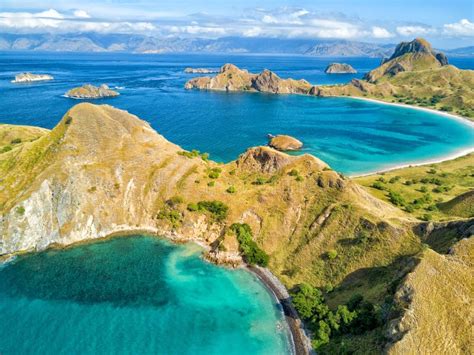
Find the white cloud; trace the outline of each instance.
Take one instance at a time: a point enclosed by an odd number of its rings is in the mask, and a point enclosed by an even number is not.
[[[91,16],[84,10],[75,10],[73,14],[75,17],[80,18],[91,18]]]
[[[409,25],[405,26],[400,26],[396,27],[396,29],[397,33],[403,36],[411,37],[412,36],[425,35],[430,34],[435,32],[436,31],[432,28],[428,27],[419,25]]]
[[[468,19],[461,19],[460,21],[455,23],[449,24],[445,24],[443,27],[444,31],[443,32],[448,35],[455,36],[474,36],[474,23],[469,21]]]
[[[24,32],[53,32],[57,33],[80,32],[129,33],[155,31],[156,26],[148,22],[132,22],[128,21],[120,22],[96,21],[92,20],[87,12],[83,10],[76,10],[69,16],[50,8],[49,10],[35,13],[23,12],[0,12],[0,30],[4,30]]]
[[[227,34],[225,29],[221,27],[193,25],[185,26],[174,26],[166,27],[171,33],[178,34],[202,35],[207,35],[222,36]]]
[[[373,26],[372,29],[372,36],[375,38],[383,39],[384,38],[390,38],[395,36],[383,27]]]

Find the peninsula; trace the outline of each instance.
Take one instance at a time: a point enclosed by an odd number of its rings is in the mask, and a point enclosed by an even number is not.
[[[206,259],[236,265],[242,262],[267,266],[291,292],[294,306],[313,333],[313,345],[321,353],[331,353],[343,346],[350,352],[371,349],[375,352],[405,353],[421,347],[428,352],[445,352],[469,349],[471,322],[462,311],[470,308],[466,302],[472,294],[472,264],[469,257],[474,251],[473,238],[461,240],[472,235],[472,221],[460,219],[450,222],[423,222],[393,204],[375,197],[356,182],[337,173],[322,161],[311,155],[291,156],[268,147],[251,147],[236,160],[226,164],[215,164],[205,153],[183,150],[154,131],[148,123],[124,111],[105,105],[83,103],[72,107],[52,131],[0,125],[0,134],[5,127],[9,132],[0,143],[12,146],[0,154],[1,187],[0,192],[0,255],[4,258],[19,253],[109,236],[143,231],[177,240],[194,240],[208,247]],[[432,287],[443,289],[442,297],[430,297]],[[435,331],[441,321],[448,326],[442,332]],[[443,315],[432,314],[431,309],[443,310]],[[428,270],[436,270],[435,276],[426,277]],[[457,287],[452,286],[453,269]]]
[[[86,84],[81,87],[77,87],[70,90],[65,94],[66,97],[78,99],[96,99],[108,97],[112,97],[119,96],[119,93],[115,91],[110,89],[106,84],[103,84],[98,87],[88,84]]]
[[[17,75],[16,75],[14,80],[10,81],[13,83],[23,83],[40,81],[44,81],[53,80],[53,76],[46,74],[38,74],[26,73],[22,73]]]
[[[474,71],[459,69],[449,64],[445,55],[434,51],[431,46],[426,40],[418,38],[410,42],[403,42],[398,45],[391,57],[383,61],[382,65],[371,71],[362,79],[353,79],[350,83],[343,85],[312,85],[304,80],[282,79],[268,69],[259,74],[252,74],[231,64],[224,65],[215,77],[201,77],[192,79],[186,83],[185,89],[194,89],[232,91],[255,91],[279,94],[283,93],[302,94],[317,96],[346,96],[373,99],[393,103],[412,105],[456,114],[474,120]]]

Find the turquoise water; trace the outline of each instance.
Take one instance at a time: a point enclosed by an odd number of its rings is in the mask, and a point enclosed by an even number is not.
[[[372,58],[327,58],[268,56],[216,55],[166,55],[90,54],[0,53],[0,122],[35,125],[52,128],[69,108],[79,101],[61,97],[69,89],[87,82],[95,84],[106,83],[113,87],[119,87],[120,97],[94,101],[98,103],[106,103],[129,111],[148,121],[155,129],[169,140],[187,149],[197,149],[210,153],[213,159],[226,162],[235,159],[249,147],[267,143],[266,134],[290,134],[303,141],[305,147],[302,152],[314,154],[324,160],[335,169],[347,174],[359,174],[407,163],[416,163],[424,160],[443,157],[474,146],[474,129],[464,123],[431,113],[344,98],[319,98],[299,96],[188,91],[183,88],[185,82],[193,76],[182,72],[186,66],[216,68],[229,61],[256,73],[267,67],[283,77],[304,78],[315,84],[345,83],[355,77],[359,78],[380,64],[380,60]],[[55,81],[22,85],[9,83],[15,74],[23,71],[44,72],[54,75]],[[354,75],[328,75],[323,72],[327,64],[336,61],[348,62],[360,72]],[[450,61],[459,67],[474,69],[474,58],[454,58]]]
[[[22,256],[0,269],[0,354],[253,354],[287,354],[289,350],[286,324],[273,298],[255,276],[243,270],[229,270],[204,262],[200,257],[201,249],[194,244],[176,245],[158,238],[138,236],[115,238],[60,250],[53,250]]]

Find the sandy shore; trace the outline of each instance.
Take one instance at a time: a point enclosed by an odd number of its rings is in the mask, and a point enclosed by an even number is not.
[[[469,154],[474,152],[474,144],[472,147],[459,150],[453,153],[430,159],[425,159],[420,161],[416,161],[412,163],[400,164],[396,164],[383,169],[373,171],[361,174],[349,175],[350,178],[354,178],[378,174],[400,169],[410,167],[433,164],[455,159]],[[474,122],[464,117],[440,111],[433,109],[398,103],[393,103],[375,99],[362,97],[353,97],[341,96],[339,97],[371,102],[379,104],[395,106],[410,109],[418,110],[428,112],[449,118],[465,124],[471,128],[474,128]]]
[[[260,280],[273,294],[279,302],[282,307],[292,338],[294,349],[294,353],[297,355],[303,355],[314,354],[311,345],[310,339],[299,316],[291,302],[289,293],[284,286],[275,275],[272,274],[268,269],[255,266],[249,266],[248,269],[256,275]]]
[[[401,103],[395,103],[371,98],[352,96],[333,96],[336,97],[347,98],[371,102],[381,104],[411,109],[428,112],[456,120],[464,123],[469,126],[474,128],[474,121],[467,118],[463,116],[458,115],[430,108],[422,107],[413,105],[409,105]]]
[[[400,164],[396,165],[383,169],[365,173],[364,174],[348,175],[349,178],[353,178],[362,177],[366,176],[379,174],[396,170],[411,167],[427,165],[438,163],[455,159],[460,157],[465,156],[474,152],[474,145],[472,148],[464,149],[454,153],[438,158],[428,159],[417,162],[405,164]]]

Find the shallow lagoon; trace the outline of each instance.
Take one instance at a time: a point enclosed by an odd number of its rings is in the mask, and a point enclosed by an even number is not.
[[[38,353],[47,354],[213,354],[286,354],[290,351],[288,332],[283,316],[273,297],[254,275],[244,270],[229,270],[203,261],[200,257],[201,248],[194,244],[176,245],[159,238],[137,236],[115,238],[58,250],[53,250],[21,256],[0,269],[0,352],[5,355]]]

